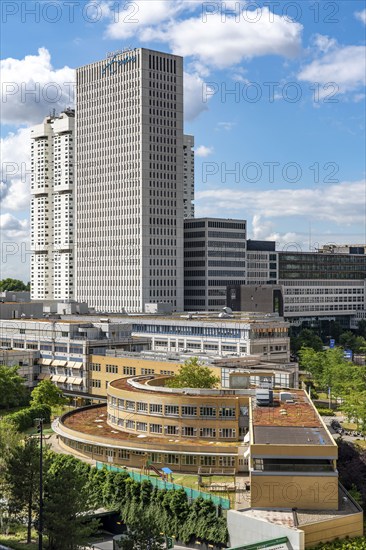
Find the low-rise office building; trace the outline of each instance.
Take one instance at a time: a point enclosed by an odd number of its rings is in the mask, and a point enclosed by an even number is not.
[[[107,405],[97,405],[70,412],[53,424],[61,446],[70,452],[99,461],[147,471],[150,467],[156,472],[167,466],[173,473],[179,472],[196,473],[199,479],[208,472],[212,475],[249,475],[249,490],[246,507],[228,511],[228,525],[231,547],[282,537],[283,547],[301,550],[319,543],[347,536],[360,536],[363,532],[363,517],[361,509],[338,483],[337,460],[337,446],[305,391],[274,392],[272,403],[263,404],[255,387],[244,389],[217,390],[168,388],[164,385],[167,377],[152,375],[115,380],[109,384]]]
[[[233,315],[224,313],[175,315],[170,317],[154,317],[142,316],[131,318],[133,336],[142,336],[150,339],[152,350],[179,353],[189,352],[198,354],[210,352],[219,356],[238,355],[261,355],[271,361],[289,361],[290,355],[290,344],[288,334],[289,324],[276,314],[246,313]]]
[[[39,366],[38,362],[39,360],[39,351],[4,349],[0,349],[0,365],[11,367],[19,367],[18,371],[18,375],[23,377],[25,381],[25,386],[31,389],[36,386],[38,382]]]

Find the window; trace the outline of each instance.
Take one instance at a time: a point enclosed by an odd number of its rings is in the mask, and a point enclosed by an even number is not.
[[[188,427],[184,426],[183,428],[182,426],[182,435],[188,437],[195,437],[197,433],[197,429],[193,427]]]
[[[112,373],[117,374],[118,372],[118,367],[114,365],[107,364],[106,367],[106,372],[108,373]]]
[[[126,375],[136,375],[136,368],[134,367],[124,366],[123,369],[123,374]]]
[[[150,414],[162,414],[162,404],[150,404]]]
[[[182,406],[182,416],[197,416],[197,407],[195,406]]]
[[[201,456],[200,458],[200,462],[202,466],[215,466],[216,464],[216,457],[214,456]]]
[[[136,427],[137,430],[140,431],[146,432],[147,430],[147,423],[143,422],[137,422]]]
[[[154,369],[142,368],[141,370],[141,374],[143,375],[147,375],[154,374]]]
[[[150,432],[152,433],[156,433],[161,434],[162,432],[162,425],[156,424],[150,424]]]
[[[123,399],[118,399],[117,401],[117,405],[119,409],[124,409],[125,405],[125,400]]]
[[[235,438],[236,436],[236,430],[231,428],[222,428],[224,429],[219,429],[219,436],[223,438]]]
[[[123,449],[119,449],[118,452],[118,458],[124,460],[129,460],[130,458],[130,454],[128,450]]]
[[[197,461],[197,457],[193,455],[182,455],[181,459],[182,465],[196,465]]]
[[[179,464],[179,456],[177,455],[171,454],[167,454],[165,458],[166,458],[166,463],[169,464]]]
[[[165,415],[168,416],[178,416],[179,414],[179,406],[177,405],[165,405]]]
[[[134,401],[126,400],[126,404],[125,406],[126,410],[131,411],[135,411],[135,403]]]
[[[235,407],[221,407],[219,412],[220,412],[219,416],[222,417],[227,417],[234,418],[235,416]]]
[[[146,403],[141,402],[137,402],[137,412],[142,413],[147,413],[148,411],[148,404]]]
[[[126,420],[125,424],[126,428],[135,430],[135,421],[130,420]]]
[[[179,430],[178,426],[171,425],[167,425],[166,427],[165,425],[165,434],[168,435],[178,435],[179,431]]]
[[[201,428],[200,431],[200,437],[207,438],[216,438],[216,429],[214,428]]]
[[[201,406],[200,409],[200,416],[207,417],[216,417],[216,407],[206,406]]]
[[[220,456],[219,459],[219,466],[222,467],[235,467],[235,457]]]

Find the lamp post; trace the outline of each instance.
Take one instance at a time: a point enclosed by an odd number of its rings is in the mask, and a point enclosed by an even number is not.
[[[38,537],[38,550],[42,550],[43,546],[43,426],[44,418],[36,418],[35,420],[38,422],[37,431],[40,435],[40,462],[39,467],[40,465],[39,474],[39,494],[40,492],[39,501],[39,514]]]

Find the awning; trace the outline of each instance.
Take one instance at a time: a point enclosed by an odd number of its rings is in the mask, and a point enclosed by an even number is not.
[[[73,384],[77,385],[81,385],[83,383],[83,379],[81,377],[77,377],[76,379],[75,377]]]
[[[246,443],[249,443],[250,439],[250,432],[248,431],[245,435],[243,440],[245,444]]]
[[[63,383],[65,383],[67,379],[67,377],[65,376],[60,376],[58,382]]]
[[[65,366],[67,362],[63,360],[53,360],[52,362],[52,366],[60,367],[64,367]]]
[[[53,382],[58,382],[60,378],[60,376],[58,375],[52,375],[51,379],[52,379]]]
[[[73,384],[76,382],[73,382],[77,379],[74,377],[70,377],[68,378],[68,382],[69,384]]]
[[[248,458],[248,457],[250,454],[250,448],[248,448],[244,453],[244,458]]]
[[[52,364],[52,360],[50,359],[42,358],[38,360],[38,363],[41,364],[46,365],[50,365]]]
[[[44,373],[40,373],[37,378],[38,380],[42,380],[46,378],[44,377],[48,376]]]
[[[72,362],[74,363],[69,363],[68,366],[75,369],[79,369],[83,368],[83,364],[80,362]]]

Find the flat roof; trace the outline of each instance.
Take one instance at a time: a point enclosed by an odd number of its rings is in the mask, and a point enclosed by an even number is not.
[[[262,427],[254,427],[254,444],[264,444],[268,443],[302,445],[332,445],[333,441],[326,432],[324,428],[316,427]]]
[[[252,417],[254,437],[254,444],[282,444],[327,445],[335,445],[334,441],[325,428],[315,408],[311,403],[306,393],[302,390],[286,390],[286,392],[291,394],[293,402],[281,402],[279,399],[280,392],[274,394],[273,406],[257,406],[255,396],[252,401]]]
[[[84,409],[73,411],[60,424],[81,434],[85,434],[99,438],[107,438],[115,441],[116,445],[123,445],[124,442],[132,443],[137,447],[143,447],[145,443],[160,445],[168,445],[172,447],[166,452],[174,452],[174,449],[181,446],[187,447],[186,452],[189,452],[189,448],[198,447],[205,447],[205,453],[212,449],[212,453],[219,453],[221,448],[230,448],[230,452],[236,454],[241,441],[229,441],[203,440],[199,438],[190,438],[172,435],[172,436],[155,435],[132,433],[124,431],[117,427],[110,426],[107,422],[107,405],[101,405],[88,409]],[[92,443],[96,445],[104,443],[96,438]],[[156,417],[156,423],[159,423],[159,417]],[[152,416],[147,421],[153,422]]]

